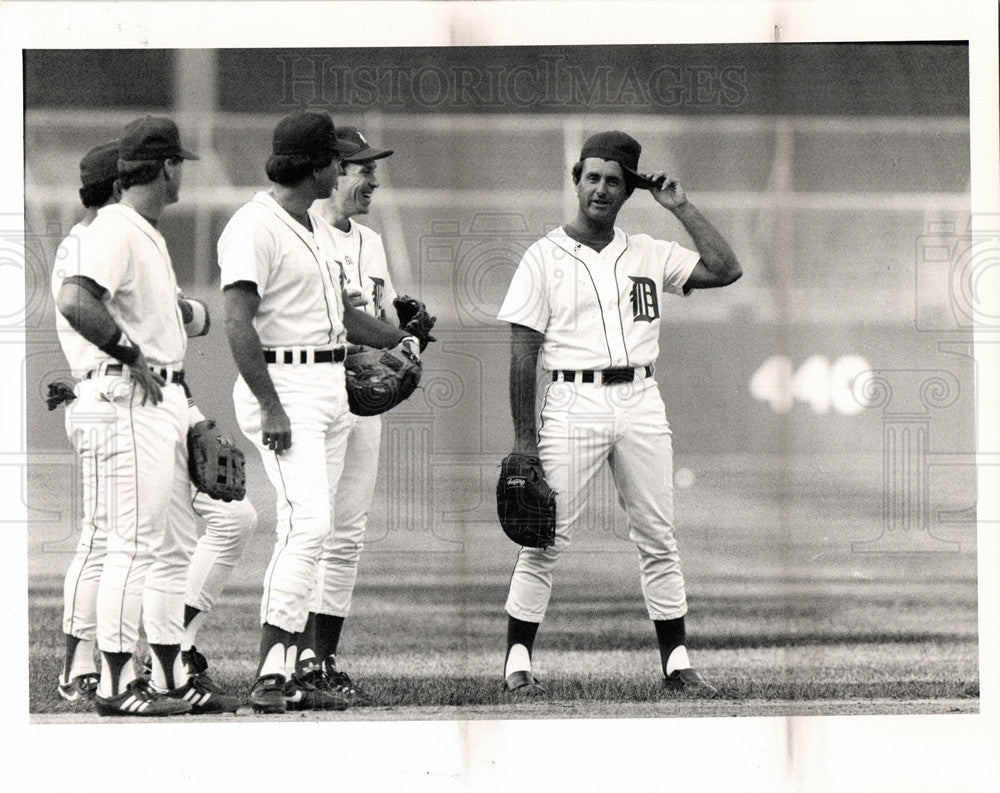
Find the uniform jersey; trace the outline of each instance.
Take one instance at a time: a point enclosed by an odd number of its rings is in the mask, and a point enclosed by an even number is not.
[[[613,239],[600,253],[576,242],[559,227],[529,247],[516,270],[497,318],[545,333],[540,358],[543,368],[584,370],[617,367],[638,367],[653,363],[658,358],[658,341],[661,317],[660,290],[682,296],[684,286],[701,255],[674,242],[656,240],[645,234],[628,235],[616,226]]]
[[[75,379],[80,379],[94,366],[94,362],[106,357],[101,351],[76,332],[57,308],[55,312],[55,321],[60,344]],[[89,226],[79,223],[72,227],[69,233],[58,248],[51,278],[51,287],[53,298],[58,300],[58,295],[65,277],[78,274],[78,260],[80,248],[84,243],[84,237]]]
[[[324,348],[344,343],[346,338],[343,322],[342,275],[338,266],[327,259],[315,236],[289,215],[270,194],[262,191],[238,210],[225,227],[218,243],[218,254],[222,288],[242,280],[255,284],[262,301],[253,322],[263,348],[306,347]],[[323,221],[313,217],[314,228]]]
[[[360,308],[366,312],[380,318],[385,318],[396,295],[388,270],[386,256],[381,236],[373,230],[349,219],[350,228],[348,232],[339,231],[332,223],[329,200],[314,203],[312,210],[327,222],[316,225],[316,236],[329,261],[337,262],[343,273],[346,286],[358,287],[369,302]]]
[[[80,240],[75,261],[60,262],[53,277],[61,270],[64,278],[73,275],[86,276],[108,291],[103,302],[113,319],[152,365],[181,367],[185,354],[187,338],[177,296],[176,278],[165,241],[159,231],[133,209],[121,203],[102,207]],[[72,370],[85,372],[113,359],[92,345],[75,343],[67,353]]]

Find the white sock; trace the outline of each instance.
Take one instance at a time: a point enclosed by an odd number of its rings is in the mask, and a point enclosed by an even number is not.
[[[201,610],[190,622],[184,630],[184,635],[182,639],[181,646],[182,651],[189,651],[195,644],[196,636],[202,625],[207,617],[207,612]]]
[[[169,686],[165,670],[155,652],[151,652],[152,670],[150,682],[153,688],[161,692],[165,692],[174,688],[178,688],[186,684],[188,677],[188,672],[183,662],[179,648],[173,660],[172,669],[173,687]]]
[[[283,671],[283,673],[286,679],[290,679],[296,669],[296,664],[298,657],[298,649],[297,645],[293,644],[286,647]]]
[[[684,645],[680,645],[673,650],[668,657],[665,672],[668,677],[671,674],[676,670],[690,668],[691,666],[686,649]]]
[[[286,677],[286,649],[284,645],[276,642],[268,651],[261,666],[259,674],[261,677],[272,674],[279,674]]]
[[[135,677],[134,658],[129,658],[124,664],[119,674],[118,685],[116,691],[112,678],[112,674],[109,663],[102,664],[102,666],[97,694],[102,697],[107,698],[115,696],[122,692],[125,688]]]
[[[94,653],[96,644],[95,640],[86,640],[80,639],[74,649],[69,671],[67,683],[82,674],[97,672],[97,666],[94,659]]]
[[[531,671],[531,666],[530,657],[526,647],[522,644],[514,644],[510,649],[507,659],[504,672],[504,678],[508,677],[512,673],[520,671]]]

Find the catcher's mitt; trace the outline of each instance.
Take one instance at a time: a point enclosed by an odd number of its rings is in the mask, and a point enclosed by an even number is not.
[[[411,395],[419,383],[422,369],[419,359],[403,345],[389,350],[380,350],[364,347],[348,354],[345,362],[347,395],[351,412],[360,416],[378,415],[393,408]]]
[[[504,532],[509,538],[520,545],[544,549],[554,544],[555,538],[556,510],[555,493],[548,484],[539,458],[525,454],[511,453],[501,462],[501,472],[497,486],[497,507],[499,519]]]
[[[436,341],[436,337],[432,336],[430,332],[436,322],[436,317],[430,316],[424,303],[406,294],[395,298],[393,302],[399,321],[399,327],[419,340],[421,353],[425,350],[429,342]]]
[[[227,438],[219,433],[214,420],[206,419],[195,424],[189,428],[187,440],[189,459],[189,473],[191,480],[198,489],[215,499],[224,501],[241,500],[245,497],[245,463],[243,453]]]

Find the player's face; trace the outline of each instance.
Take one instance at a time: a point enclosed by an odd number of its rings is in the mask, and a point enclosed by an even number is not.
[[[338,185],[338,179],[341,171],[339,161],[333,160],[327,167],[315,170],[314,173],[316,181],[316,197],[323,199],[329,198]]]
[[[379,185],[375,175],[376,163],[373,161],[364,163],[345,163],[345,174],[340,179],[334,197],[338,204],[338,208],[347,216],[369,213],[374,191]]]
[[[618,163],[597,158],[587,158],[583,163],[579,181],[576,186],[580,209],[585,216],[597,222],[613,222],[627,198],[624,172]]]

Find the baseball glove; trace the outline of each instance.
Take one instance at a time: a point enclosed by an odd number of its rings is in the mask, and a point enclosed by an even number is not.
[[[395,297],[393,302],[399,321],[399,328],[418,338],[420,345],[420,352],[424,351],[429,343],[438,340],[430,333],[436,322],[436,317],[430,316],[424,303],[407,295]]]
[[[219,433],[214,420],[206,419],[195,424],[189,428],[187,440],[189,459],[189,473],[191,480],[198,489],[215,499],[224,501],[241,500],[245,497],[245,463],[243,453],[227,438]]]
[[[538,457],[513,452],[501,462],[501,472],[497,486],[497,507],[499,519],[504,532],[514,542],[524,546],[544,549],[554,544],[556,517],[555,491],[550,488],[545,478],[541,462]]]
[[[387,350],[362,347],[359,351],[349,353],[345,362],[347,395],[351,412],[360,416],[378,415],[391,409],[410,396],[419,384],[422,369],[419,359],[403,346]]]

